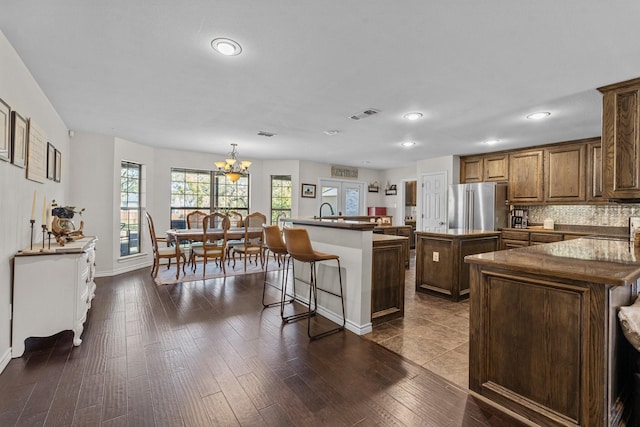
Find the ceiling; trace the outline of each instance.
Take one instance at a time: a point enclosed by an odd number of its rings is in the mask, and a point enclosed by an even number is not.
[[[477,1],[371,0],[325,1],[289,0],[253,1],[215,0],[113,0],[98,2],[82,0],[30,1],[0,0],[0,28],[23,60],[69,129],[115,136],[152,146],[224,154],[236,143],[242,159],[301,159],[382,170],[409,165],[418,160],[453,154],[472,154],[589,137],[600,135],[601,97],[595,88],[640,76],[640,3],[636,0],[540,0],[533,2],[506,0]],[[213,51],[210,44],[215,37],[229,37],[242,44],[242,55],[227,58]],[[540,110],[553,113],[544,121],[526,120],[525,115]],[[348,117],[370,108],[380,113],[357,121]],[[402,117],[405,113],[419,110],[425,117],[412,123]],[[501,143],[489,147],[484,140],[499,138]],[[400,147],[401,141],[416,141],[412,148]],[[259,130],[277,134],[272,137],[257,136]],[[325,135],[325,130],[340,130],[336,136]]]

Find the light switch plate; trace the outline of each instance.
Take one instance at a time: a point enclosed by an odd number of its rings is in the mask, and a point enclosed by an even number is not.
[[[439,252],[433,252],[433,261],[435,262],[439,262]]]

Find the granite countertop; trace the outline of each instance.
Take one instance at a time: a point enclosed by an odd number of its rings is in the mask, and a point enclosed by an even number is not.
[[[495,252],[465,256],[465,262],[504,268],[511,270],[603,284],[618,285],[629,285],[640,277],[640,248],[634,248],[633,243],[626,239],[618,238],[587,237],[583,238]]]
[[[501,232],[499,231],[484,230],[466,229],[448,229],[442,232],[420,231],[416,231],[416,235],[451,236],[499,236]]]
[[[306,225],[333,228],[348,229],[362,231],[366,231],[373,230],[377,224],[376,223],[357,221],[338,219],[330,219],[322,218],[324,219],[304,218],[288,218],[284,221],[299,225]]]

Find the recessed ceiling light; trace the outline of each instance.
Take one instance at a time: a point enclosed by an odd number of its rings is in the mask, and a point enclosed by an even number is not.
[[[420,119],[422,116],[423,118],[423,114],[419,112],[412,112],[405,114],[403,117],[408,120],[412,121]]]
[[[242,48],[236,41],[226,38],[216,38],[211,42],[212,48],[221,54],[227,56],[234,56],[238,55],[242,52]]]
[[[540,120],[545,118],[551,115],[551,113],[549,112],[535,112],[537,113],[533,113],[526,116],[527,119],[534,120]]]
[[[337,134],[341,132],[338,130],[326,130],[322,132],[325,133],[323,134],[330,136],[336,135]]]
[[[361,162],[363,163],[361,164],[366,165],[371,163],[371,162],[367,160],[365,160]]]
[[[410,147],[415,145],[416,143],[412,141],[409,141],[401,143],[402,146],[405,147]]]
[[[493,139],[485,141],[485,144],[489,145],[493,145],[501,141],[502,140],[496,139]]]

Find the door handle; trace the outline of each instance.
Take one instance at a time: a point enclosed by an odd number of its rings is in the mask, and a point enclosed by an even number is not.
[[[445,222],[441,221],[437,224],[440,225],[445,225]]]

